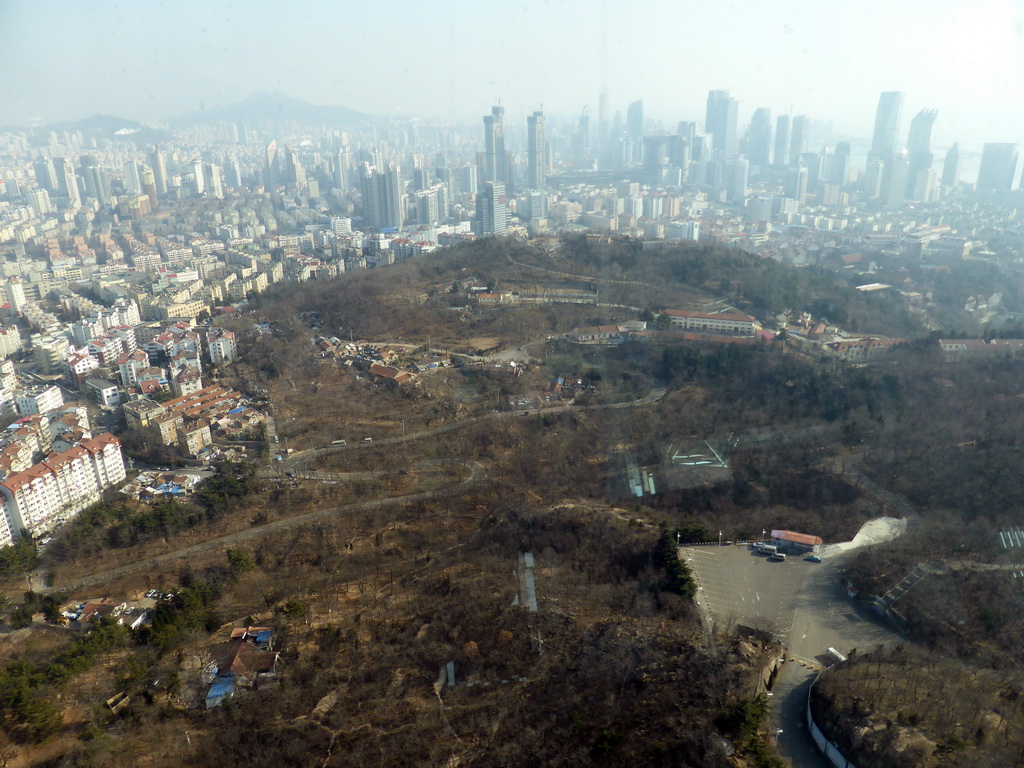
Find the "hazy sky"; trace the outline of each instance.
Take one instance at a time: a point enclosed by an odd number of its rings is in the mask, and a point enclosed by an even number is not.
[[[278,90],[315,103],[344,105],[367,113],[449,118],[479,118],[499,96],[511,121],[542,105],[549,112],[575,113],[587,103],[596,119],[598,95],[606,81],[612,111],[643,97],[647,116],[671,124],[681,119],[703,120],[706,92],[727,87],[739,100],[742,121],[759,105],[833,121],[838,131],[869,137],[880,90],[906,91],[901,136],[904,140],[911,115],[925,106],[939,109],[933,137],[939,147],[959,138],[964,149],[979,149],[982,141],[1024,142],[1024,3],[1018,1],[872,0],[841,4],[833,1],[680,0],[522,0],[503,4],[484,0],[308,0],[304,2],[145,0],[141,2],[0,0],[0,124],[82,118],[97,112],[155,121],[208,105],[232,103],[257,90]]]

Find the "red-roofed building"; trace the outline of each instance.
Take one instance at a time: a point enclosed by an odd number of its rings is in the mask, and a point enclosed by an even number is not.
[[[823,541],[820,537],[786,530],[771,530],[771,543],[776,546],[781,550],[787,550],[800,553],[815,552],[819,551]]]

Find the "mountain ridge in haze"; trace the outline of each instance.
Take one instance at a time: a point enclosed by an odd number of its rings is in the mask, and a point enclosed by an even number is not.
[[[167,140],[170,135],[168,131],[150,126],[135,120],[102,114],[95,114],[81,120],[64,120],[33,127],[19,126],[0,127],[0,132],[29,132],[32,136],[30,142],[31,146],[42,146],[39,142],[50,132],[79,131],[88,138],[102,138],[113,141],[129,141],[141,145],[158,143]]]
[[[332,123],[336,124],[373,122],[374,118],[344,106],[316,105],[280,92],[255,91],[243,100],[235,103],[204,108],[183,114],[173,120],[177,123],[200,123],[224,121],[256,121],[266,119],[289,119],[304,123]]]

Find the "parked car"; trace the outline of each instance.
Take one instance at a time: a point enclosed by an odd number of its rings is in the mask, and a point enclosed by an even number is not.
[[[820,563],[822,562],[822,558],[818,555],[810,554],[805,557],[804,559],[809,562]]]
[[[786,562],[787,556],[783,553],[774,552],[776,553],[772,553],[768,559],[772,561],[781,562]]]

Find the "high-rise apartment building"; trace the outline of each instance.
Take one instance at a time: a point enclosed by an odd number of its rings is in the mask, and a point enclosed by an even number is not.
[[[211,163],[203,165],[203,172],[207,194],[214,198],[223,199],[224,195],[220,166]]]
[[[980,191],[997,192],[1009,191],[1012,185],[1018,159],[1018,154],[1016,145],[1012,143],[984,143],[976,190]]]
[[[503,127],[504,107],[500,106],[494,106],[490,115],[483,117],[485,145],[484,154],[484,182],[491,181],[503,184],[507,183],[507,157],[505,148]]]
[[[748,183],[749,163],[745,157],[734,157],[725,161],[725,186],[727,199],[730,203],[743,204],[746,199]]]
[[[896,152],[899,130],[899,126],[904,94],[897,91],[881,93],[877,108],[871,147],[869,154],[869,159],[883,159],[891,156]]]
[[[785,194],[787,198],[795,200],[801,205],[805,203],[807,194],[809,173],[807,167],[803,162],[796,159],[788,168],[786,172],[785,185]]]
[[[289,147],[285,147],[284,156],[284,180],[286,184],[293,185],[299,189],[304,189],[308,187],[305,170],[299,158],[298,153],[295,149]]]
[[[737,132],[738,110],[738,101],[730,96],[728,90],[713,90],[708,93],[706,109],[705,132],[712,134],[712,149],[728,157],[736,155],[738,151]]]
[[[477,197],[475,223],[475,232],[478,236],[497,235],[504,234],[507,230],[509,214],[507,203],[505,188],[503,184],[492,182],[486,182]]]
[[[34,163],[34,169],[37,184],[52,194],[58,194],[60,190],[55,167],[51,159],[47,157],[38,157]]]
[[[755,110],[751,120],[747,138],[745,154],[751,164],[756,166],[767,167],[770,162],[771,141],[772,137],[771,110],[763,107]]]
[[[626,129],[628,137],[635,143],[642,140],[644,132],[644,110],[642,99],[631,103],[627,108],[626,123]]]
[[[545,185],[547,164],[547,148],[545,132],[545,119],[543,111],[536,111],[527,118],[528,134],[528,161],[527,184],[530,189],[540,189]]]
[[[374,229],[400,229],[404,222],[402,202],[404,189],[401,179],[399,166],[393,162],[382,170],[364,163],[362,167],[362,187],[364,216],[367,226]]]
[[[335,158],[334,179],[335,186],[342,191],[348,191],[350,187],[350,170],[352,166],[352,153],[350,148],[346,146],[338,150]]]
[[[201,158],[194,158],[192,163],[195,191],[196,195],[200,196],[204,194],[206,187],[205,179],[203,169],[203,164]]]
[[[123,177],[125,190],[130,193],[138,193],[143,191],[138,165],[134,160],[128,160],[123,163]]]
[[[164,157],[158,146],[156,146],[151,156],[151,165],[158,194],[163,194],[167,193],[167,171]]]

